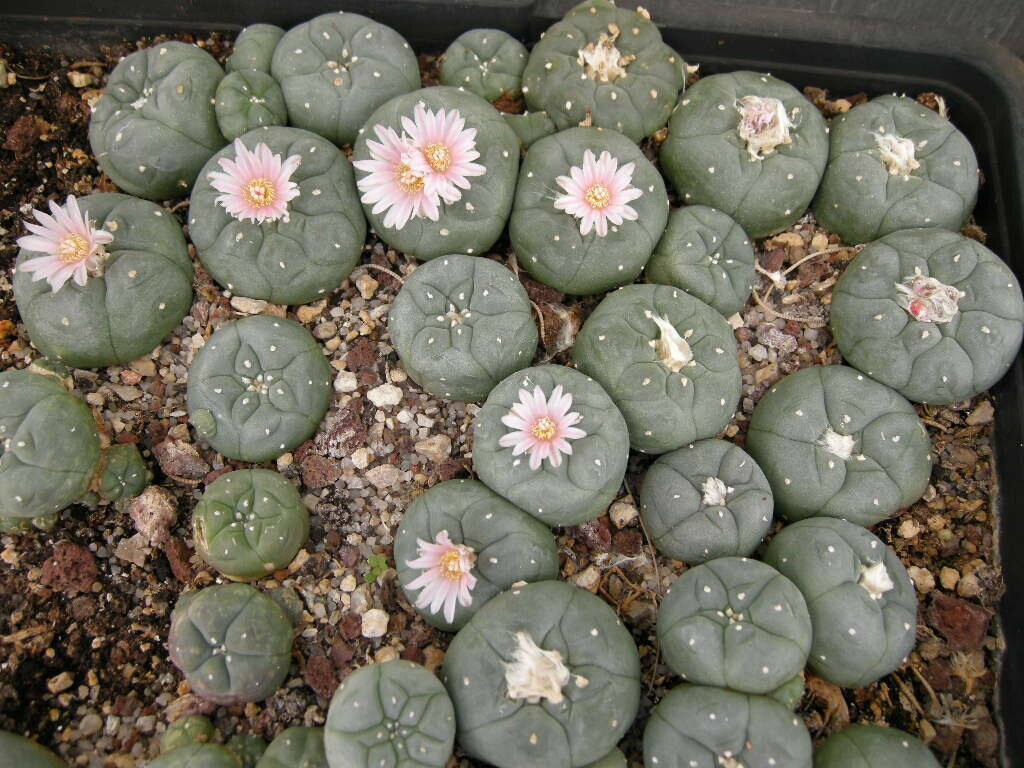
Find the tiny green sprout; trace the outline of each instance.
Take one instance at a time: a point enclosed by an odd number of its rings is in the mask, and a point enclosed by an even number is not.
[[[366,583],[375,583],[381,577],[388,567],[386,555],[374,553],[368,557],[368,562],[370,569],[366,576]]]

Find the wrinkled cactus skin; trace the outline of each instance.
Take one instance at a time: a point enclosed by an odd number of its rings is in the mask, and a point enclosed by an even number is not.
[[[416,57],[405,39],[394,30],[359,14],[338,12],[321,15],[289,30],[278,42],[272,58],[271,72],[282,87],[292,125],[312,131],[339,145],[353,142],[359,130],[373,111],[391,98],[420,88],[420,73]]]
[[[900,766],[904,768],[939,768],[940,764],[926,745],[917,738],[899,729],[881,726],[857,724],[850,726],[826,739],[819,747],[814,760],[815,768],[875,768],[879,766]]]
[[[57,757],[53,752],[38,744],[15,733],[0,731],[0,768],[67,768],[66,763]]]
[[[242,768],[256,768],[257,764],[267,749],[267,742],[261,737],[252,733],[243,733],[232,736],[225,746],[236,758]]]
[[[669,665],[687,681],[704,685],[713,685],[747,693],[768,694],[798,675],[805,665],[811,644],[811,622],[803,596],[792,582],[769,565],[746,558],[720,558],[688,570],[673,584],[659,610],[657,629],[662,652]]]
[[[261,23],[248,26],[240,32],[234,43],[234,50],[226,62],[225,69],[229,72],[248,70],[254,70],[266,73],[270,72],[272,57],[278,42],[284,34],[284,30],[274,25]]]
[[[278,604],[247,584],[227,584],[208,587],[181,595],[172,615],[168,645],[172,662],[183,672],[195,693],[218,704],[260,701],[268,697],[281,685],[288,674],[292,641],[292,625]]]
[[[346,156],[325,139],[303,130],[281,126],[257,129],[241,136],[240,141],[251,151],[262,142],[283,159],[296,154],[303,160],[290,179],[298,185],[301,194],[288,202],[287,222],[285,218],[261,223],[233,218],[216,200],[220,193],[212,187],[207,174],[220,170],[219,159],[236,157],[233,145],[212,156],[197,181],[190,209],[190,235],[202,263],[216,281],[237,295],[293,306],[316,300],[338,287],[358,262],[365,239],[366,225],[358,199],[352,168]]]
[[[214,734],[214,726],[208,717],[199,715],[190,715],[179,718],[170,724],[160,740],[160,752],[168,752],[179,747],[195,743],[206,743],[212,741]]]
[[[520,114],[501,113],[503,118],[508,126],[513,130],[519,140],[522,147],[527,150],[535,141],[555,133],[558,129],[545,111],[537,111]]]
[[[218,128],[214,108],[214,94],[224,72],[210,54],[193,45],[169,41],[133,53],[121,60],[110,76],[103,96],[94,108],[89,127],[90,144],[101,168],[125,192],[140,197],[161,200],[186,194],[206,160],[226,143]]]
[[[451,755],[455,736],[455,721],[452,703],[440,681],[422,666],[404,660],[394,660],[362,666],[347,677],[337,689],[331,701],[324,730],[325,750],[330,768],[375,768],[381,764],[404,768],[443,768]]]
[[[222,745],[203,743],[191,743],[165,752],[147,764],[148,768],[242,768],[238,758]]]
[[[115,444],[105,450],[99,490],[101,497],[109,501],[116,501],[137,497],[151,481],[152,476],[136,446],[131,444]]]
[[[523,76],[523,91],[530,110],[547,110],[561,131],[576,126],[590,117],[594,126],[618,131],[638,142],[664,126],[686,81],[686,68],[682,57],[663,42],[659,30],[644,12],[616,8],[613,0],[588,0],[570,10],[561,21],[549,28],[533,48]],[[614,43],[622,57],[636,57],[624,66],[626,75],[605,81],[589,77],[581,59],[581,49],[613,34],[608,25],[618,27],[619,34]]]
[[[330,402],[330,371],[319,346],[306,329],[291,320],[266,316],[251,316],[228,324],[212,335],[196,356],[189,373],[187,401],[190,419],[198,434],[214,448],[229,457],[252,462],[268,461],[296,447],[316,430]]]
[[[309,537],[309,515],[298,492],[289,480],[279,473],[262,469],[232,471],[221,476],[208,486],[192,515],[196,551],[203,560],[231,579],[245,581],[259,578],[288,565]]]
[[[269,74],[255,70],[237,70],[225,76],[217,87],[215,108],[219,129],[227,140],[231,141],[249,131],[261,127],[286,125],[288,120],[287,109],[279,85]]]
[[[603,758],[593,763],[589,764],[586,768],[627,768],[627,762],[625,757],[621,750],[616,748]]]
[[[462,34],[445,50],[440,67],[440,80],[443,85],[464,89],[492,103],[503,97],[517,98],[521,95],[522,73],[525,68],[528,54],[524,45],[504,31],[495,29],[473,29]]]
[[[502,265],[484,258],[450,254],[421,265],[405,281],[388,314],[388,328],[404,369],[416,382],[433,394],[451,400],[470,402],[484,399],[500,380],[531,363],[537,347],[538,336],[528,295],[513,273]]]
[[[34,344],[45,354],[65,364],[83,368],[97,368],[133,360],[148,355],[181,320],[191,307],[193,270],[180,224],[173,214],[157,205],[119,193],[89,195],[78,200],[84,215],[115,238],[106,248],[108,255],[102,276],[90,276],[83,287],[70,280],[55,293],[45,280],[33,281],[32,275],[18,268],[24,261],[42,254],[22,249],[19,254],[14,275],[14,292],[18,307]]]
[[[917,601],[913,585],[905,568],[894,551],[865,529],[842,520],[830,518],[812,518],[786,527],[773,539],[764,555],[764,561],[777,569],[798,586],[807,601],[814,636],[808,663],[816,674],[837,685],[850,688],[863,687],[890,673],[905,661],[914,644],[917,624]],[[893,587],[875,597],[862,585],[864,570],[881,562]]]
[[[272,741],[257,764],[255,768],[329,768],[325,752],[323,728],[303,727],[292,727],[284,730]]]

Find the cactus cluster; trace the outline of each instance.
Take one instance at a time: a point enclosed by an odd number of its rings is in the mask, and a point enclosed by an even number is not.
[[[925,744],[915,737],[899,729],[874,725],[858,725],[850,726],[827,738],[818,749],[815,755],[815,768],[874,768],[878,766],[899,765],[905,768],[939,768],[939,763]]]
[[[523,44],[504,31],[495,29],[474,29],[463,33],[447,48],[441,60],[440,79],[442,84],[467,90],[491,102],[504,98],[515,99],[521,95],[522,75],[526,65],[528,52]]]

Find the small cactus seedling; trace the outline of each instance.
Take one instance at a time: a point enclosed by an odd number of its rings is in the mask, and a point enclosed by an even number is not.
[[[256,768],[257,764],[267,749],[267,742],[257,734],[249,733],[240,733],[231,737],[225,746],[236,758],[241,768]]]
[[[227,584],[208,587],[183,594],[172,612],[168,645],[172,662],[182,671],[195,693],[218,704],[260,701],[271,695],[283,682],[289,673],[293,626],[279,604],[247,584]]]
[[[754,409],[745,447],[763,469],[773,490],[777,512],[790,522],[817,515],[840,518],[862,525],[872,525],[916,501],[926,489],[931,471],[931,442],[914,408],[899,393],[843,365],[807,367],[782,379],[765,394]]]
[[[786,527],[773,539],[763,559],[793,581],[805,596],[814,634],[808,663],[816,674],[842,687],[858,688],[868,685],[893,671],[905,661],[915,642],[917,603],[913,585],[906,570],[894,551],[865,529],[843,520],[831,518],[812,518]]]
[[[815,768],[876,768],[880,766],[901,766],[905,768],[939,768],[940,764],[926,745],[917,738],[901,730],[882,726],[857,724],[850,726],[826,739],[817,750],[814,762]]]
[[[760,238],[787,227],[803,215],[817,190],[828,157],[829,139],[822,116],[796,88],[767,74],[742,71],[704,77],[688,90],[669,122],[669,135],[662,148],[660,164],[686,203],[714,206],[732,217],[750,236]]]
[[[1020,346],[1024,327],[1024,301],[1016,275],[998,256],[976,241],[938,228],[897,231],[865,247],[847,268],[834,289],[831,313],[832,331],[845,361],[878,381],[894,388],[912,401],[940,404],[969,399],[996,383],[1010,367]]]
[[[225,69],[229,72],[252,70],[269,73],[274,50],[284,33],[283,29],[274,25],[261,23],[248,26],[240,32],[234,43],[234,50],[225,63]]]
[[[337,689],[331,701],[324,730],[327,761],[331,768],[376,768],[381,765],[404,767],[443,768],[451,756],[455,734],[455,721],[452,703],[441,682],[423,666],[400,659],[363,666],[347,677]]]
[[[575,127],[540,140],[531,146],[522,167],[508,230],[520,264],[536,279],[568,294],[585,295],[599,293],[632,281],[641,273],[665,227],[669,206],[662,177],[634,143],[614,131]]]
[[[352,153],[365,213],[375,231],[391,246],[424,260],[455,253],[482,254],[502,235],[512,206],[520,155],[518,139],[495,108],[475,94],[439,85],[394,98],[375,111],[360,132]]]
[[[174,215],[157,205],[121,194],[95,194],[77,200],[70,196],[63,207],[50,202],[51,217],[36,210],[35,214],[41,225],[25,224],[35,234],[19,238],[20,251],[14,273],[14,291],[17,305],[34,344],[47,355],[75,367],[96,368],[137,359],[151,352],[181,320],[191,307],[193,269],[179,222]]]
[[[309,532],[309,515],[297,490],[282,474],[262,469],[229,471],[208,486],[192,515],[196,550],[202,559],[231,579],[245,581],[259,578],[287,566],[307,539]]]
[[[502,113],[503,118],[508,126],[513,130],[524,149],[528,149],[533,143],[556,132],[557,128],[546,112],[541,111],[518,114]]]
[[[210,159],[196,184],[191,203],[190,234],[202,262],[213,278],[237,295],[284,304],[301,304],[316,300],[338,287],[357,263],[361,253],[366,230],[349,161],[334,145],[318,136],[296,128],[274,127],[250,131]]]
[[[114,444],[105,449],[104,461],[99,479],[99,495],[109,501],[117,501],[136,497],[149,485],[152,475],[135,445],[127,444]]]
[[[190,743],[162,753],[157,759],[147,762],[147,768],[241,768],[238,758],[225,747],[217,744],[201,743]]]
[[[640,697],[639,656],[631,635],[604,601],[581,589],[557,580],[517,586],[488,602],[454,638],[444,660],[444,680],[453,701],[459,725],[458,740],[463,751],[498,768],[581,768],[607,755],[631,725],[636,715]]]
[[[428,623],[448,631],[457,631],[489,600],[515,583],[557,579],[559,571],[558,550],[553,536],[548,528],[475,480],[452,480],[436,485],[417,498],[407,509],[395,539],[394,550],[398,576],[406,596]]]
[[[603,758],[586,766],[586,768],[629,768],[625,756],[620,749],[615,748]]]
[[[196,743],[206,743],[211,742],[214,736],[214,726],[208,717],[200,715],[188,715],[179,718],[169,725],[160,740],[160,753],[168,752],[179,747]]]
[[[495,29],[474,29],[461,34],[445,51],[440,65],[440,79],[442,84],[467,90],[492,103],[504,97],[515,99],[521,95],[522,73],[525,68],[528,54],[524,45],[506,32]]]
[[[253,462],[269,461],[294,448],[313,434],[326,411],[331,397],[329,368],[318,344],[304,327],[290,320],[261,315],[244,318],[226,325],[213,334],[196,356],[189,374],[187,401],[190,420],[200,437],[227,457]]]
[[[215,110],[219,128],[226,139],[231,141],[249,131],[261,127],[286,125],[288,121],[287,108],[279,85],[268,73],[255,70],[237,70],[225,76],[217,86]]]
[[[675,286],[700,299],[727,317],[743,309],[749,297],[756,278],[754,251],[748,236],[730,216],[714,208],[700,205],[693,205],[673,210],[669,216],[668,225],[645,269],[646,278],[649,282]]]
[[[311,727],[292,727],[284,730],[272,741],[257,764],[255,768],[329,768],[324,745],[324,729]]]
[[[561,366],[549,365],[525,369],[507,378],[496,386],[477,415],[474,426],[474,468],[482,482],[521,509],[550,526],[576,525],[601,514],[616,496],[624,476],[629,447],[627,426],[615,404],[597,382],[573,369]]]
[[[719,433],[730,421],[740,397],[740,372],[735,352],[735,338],[724,318],[707,304],[675,287],[655,285],[631,285],[607,295],[585,322],[574,344],[573,358],[580,371],[594,378],[605,388],[625,417],[632,447],[643,452],[661,453]]]
[[[122,189],[132,195],[152,199],[166,199],[186,194],[209,157],[225,145],[225,140],[218,128],[214,107],[214,94],[224,72],[210,54],[194,45],[168,41],[133,53],[122,59],[111,74],[103,95],[94,108],[89,127],[90,144],[101,168]]]
[[[421,265],[406,280],[389,311],[388,328],[404,369],[416,382],[433,394],[451,400],[471,402],[484,399],[499,381],[531,363],[539,340],[528,295],[513,273],[497,262],[479,257],[449,255]]]
[[[866,243],[898,230],[920,227],[935,227],[958,232],[974,208],[979,182],[978,164],[974,151],[966,137],[944,117],[907,97],[884,95],[856,107],[831,123],[829,161],[813,206],[817,220],[850,244]]]
[[[392,98],[420,88],[420,73],[416,57],[406,40],[392,28],[355,13],[336,12],[322,15],[289,30],[278,42],[272,58],[271,72],[282,87],[292,125],[312,131],[339,145],[354,143],[358,131],[375,109]]]
[[[673,689],[652,711],[644,732],[643,743],[645,768],[696,766],[703,768],[738,768],[775,766],[789,768],[812,768],[812,747],[810,735],[802,721],[783,705],[769,697],[739,693],[719,688],[684,684]]]
[[[530,110],[547,110],[561,131],[584,123],[618,131],[636,142],[652,134],[664,126],[686,81],[686,66],[682,58],[662,41],[660,32],[644,9],[629,10],[616,8],[614,0],[587,0],[569,11],[562,20],[547,30],[533,49],[523,76],[523,92]]]
[[[51,751],[33,741],[11,732],[0,731],[0,765],[4,768],[67,768],[66,763],[59,758]]]
[[[773,495],[767,479],[757,463],[741,448],[727,441],[708,439],[690,444],[660,457],[647,471],[640,492],[640,512],[651,541],[661,553],[690,564],[697,564],[725,556],[746,556],[752,554],[770,529],[773,512]]]
[[[805,665],[811,644],[811,622],[804,598],[793,583],[773,568],[755,560],[731,557],[714,560],[686,571],[671,587],[659,611],[657,628],[661,649],[668,664],[688,682],[728,688],[745,693],[768,694],[798,675]]]

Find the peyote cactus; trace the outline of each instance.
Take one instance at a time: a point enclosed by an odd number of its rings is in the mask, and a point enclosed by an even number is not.
[[[429,623],[447,631],[457,631],[488,601],[517,582],[531,582],[557,578],[559,573],[558,548],[549,529],[475,480],[452,480],[436,485],[417,498],[407,509],[395,539],[394,554],[399,579],[406,597]]]
[[[917,227],[936,227],[958,232],[974,208],[979,182],[978,164],[973,149],[965,136],[944,117],[909,98],[885,94],[856,107],[832,122],[828,164],[813,206],[817,221],[850,244],[866,243],[898,230]]]
[[[348,676],[336,690],[330,704],[324,731],[327,761],[331,768],[375,768],[379,766],[443,768],[451,756],[455,734],[455,719],[451,700],[439,680],[422,666],[402,660],[364,665]]]
[[[603,758],[586,766],[585,768],[628,768],[626,758],[620,749],[615,748]]]
[[[879,766],[901,766],[905,768],[939,768],[939,763],[927,746],[917,738],[901,730],[882,726],[857,724],[850,726],[826,739],[817,750],[814,761],[815,768],[875,768]]]
[[[685,93],[670,121],[668,135],[660,154],[661,166],[687,204],[711,205],[730,215],[751,237],[760,238],[789,226],[804,214],[818,187],[828,157],[829,140],[822,115],[796,88],[767,74],[741,71],[704,77]]]
[[[106,449],[99,481],[98,491],[101,497],[109,501],[134,498],[140,494],[152,480],[152,475],[135,445],[127,444],[114,444]]]
[[[743,309],[749,297],[756,278],[754,251],[748,236],[734,220],[722,211],[702,205],[693,205],[673,210],[669,215],[668,225],[644,270],[648,282],[675,286],[700,299],[727,317]]]
[[[169,725],[160,740],[160,749],[162,753],[167,752],[182,746],[195,743],[206,743],[212,741],[214,734],[214,726],[208,717],[200,715],[188,715],[179,718]]]
[[[120,61],[110,76],[104,94],[94,108],[89,127],[90,143],[101,169],[122,189],[132,195],[153,199],[166,199],[186,194],[203,164],[226,143],[218,128],[214,107],[214,94],[224,72],[209,53],[193,45],[169,41],[132,53]]]
[[[914,401],[940,404],[969,399],[996,383],[1010,367],[1020,346],[1024,329],[1024,299],[1016,276],[1003,261],[979,242],[939,229],[916,229],[895,232],[865,247],[846,269],[834,290],[831,311],[832,332],[846,362]]]
[[[192,514],[196,551],[203,560],[231,579],[245,581],[259,578],[288,565],[309,536],[309,515],[298,492],[288,479],[276,472],[260,469],[231,471],[221,476],[208,486]]]
[[[238,583],[212,586],[185,593],[180,597],[172,613],[168,644],[171,660],[184,674],[195,693],[218,704],[260,701],[268,697],[282,684],[288,673],[292,643],[292,625],[282,609],[275,601],[248,585]]]
[[[331,398],[330,371],[319,346],[306,329],[291,320],[259,315],[231,322],[212,335],[196,356],[189,373],[187,400],[190,420],[200,437],[227,457],[253,462],[269,461],[294,448],[313,434],[326,411]]]
[[[661,34],[644,9],[629,10],[616,8],[614,0],[588,0],[571,9],[562,20],[548,29],[533,48],[523,76],[523,92],[530,110],[546,110],[561,130],[585,123],[620,132],[636,142],[652,134],[664,126],[686,81],[686,65],[682,58],[662,41]]]
[[[480,257],[449,255],[421,265],[406,280],[389,311],[388,326],[391,337],[406,372],[428,391],[447,400],[478,401],[484,399],[499,381],[532,362],[538,340],[528,295],[513,273],[499,263]]]
[[[225,76],[217,86],[215,110],[219,129],[227,140],[231,141],[249,131],[261,127],[286,125],[288,121],[287,108],[279,85],[269,74],[256,70],[237,70]]]
[[[119,194],[95,194],[76,200],[69,196],[65,207],[50,203],[52,218],[36,210],[36,217],[43,226],[31,225],[37,236],[19,238],[21,249],[16,264],[13,284],[18,308],[34,343],[43,353],[75,367],[94,368],[130,361],[149,354],[189,311],[192,301],[192,266],[179,222],[171,212],[149,202]]]
[[[599,293],[633,281],[645,266],[666,225],[669,206],[662,177],[636,145],[616,132],[594,128],[576,128],[541,139],[531,146],[521,170],[509,227],[510,238],[520,265],[538,280],[563,292],[579,295]]]
[[[495,108],[475,94],[439,85],[394,98],[375,111],[360,131],[352,153],[364,210],[375,232],[392,247],[424,260],[455,253],[482,254],[502,235],[513,202],[520,154],[518,139]]]
[[[502,113],[503,118],[508,126],[513,130],[523,148],[527,149],[538,140],[556,132],[557,128],[546,112],[538,111],[519,114]]]
[[[860,525],[872,525],[916,501],[926,489],[931,471],[931,442],[914,408],[900,394],[844,365],[808,367],[784,377],[764,395],[755,408],[747,434],[746,448],[764,471],[773,490],[777,512],[790,522],[813,516],[840,517]]]
[[[0,731],[0,768],[67,768],[66,763],[56,756],[53,752],[38,744],[15,733]]]
[[[466,753],[500,768],[579,768],[604,757],[630,727],[636,715],[640,697],[639,656],[631,635],[605,602],[584,590],[557,580],[517,586],[488,602],[453,639],[444,661],[444,680],[453,701],[458,722],[458,742]]]
[[[403,37],[391,28],[361,15],[341,12],[320,15],[289,30],[278,42],[272,58],[271,72],[284,92],[291,124],[318,134],[339,145],[355,142],[358,131],[375,109],[393,97],[415,90],[420,86],[420,74],[416,57]]]
[[[522,75],[525,68],[528,54],[524,45],[504,31],[495,29],[474,29],[461,34],[446,50],[441,60],[440,71],[441,84],[467,90],[493,103],[503,97],[515,99],[521,95]]]
[[[644,768],[741,768],[767,768],[772,765],[781,768],[812,768],[811,738],[803,722],[783,705],[768,697],[739,693],[719,688],[684,684],[672,690],[652,711],[644,732]]]
[[[600,515],[615,497],[624,476],[629,448],[627,426],[616,406],[596,381],[568,367],[549,365],[526,369],[510,376],[496,386],[477,415],[474,426],[474,468],[480,479],[491,489],[549,526],[575,525]]]
[[[798,675],[805,665],[811,644],[811,622],[803,596],[793,583],[773,568],[754,559],[729,557],[712,560],[685,572],[671,587],[660,607],[657,628],[661,649],[668,664],[688,682],[723,687],[746,693],[769,694]]]
[[[339,286],[360,259],[366,230],[349,161],[334,145],[320,137],[297,128],[273,127],[248,132],[210,159],[196,184],[191,201],[190,236],[196,246],[198,256],[213,278],[236,294],[283,304],[300,304],[315,301]]]
[[[858,688],[868,685],[893,671],[905,661],[915,642],[917,602],[913,585],[906,570],[894,551],[865,529],[842,520],[830,518],[812,518],[786,527],[773,538],[763,559],[795,583],[806,599],[813,631],[809,663],[816,674],[841,687]]]
[[[640,514],[653,544],[662,553],[692,565],[727,556],[746,556],[752,554],[770,529],[773,512],[773,495],[767,479],[757,463],[741,448],[727,441],[708,439],[695,442],[660,457],[647,471],[640,492]]]
[[[190,743],[162,753],[157,759],[147,762],[147,768],[242,768],[236,756],[223,746],[215,744],[201,743]]]
[[[324,745],[324,728],[292,727],[284,730],[272,741],[257,764],[255,768],[329,768]]]
[[[580,371],[594,378],[605,388],[625,417],[633,449],[658,454],[700,439],[711,437],[726,427],[734,412],[740,396],[740,372],[735,351],[736,343],[731,329],[719,312],[678,288],[656,285],[630,285],[608,295],[587,319],[576,339],[572,357]]]
[[[284,34],[284,30],[274,25],[261,23],[248,26],[240,32],[234,43],[234,50],[225,63],[225,68],[229,73],[237,71],[254,70],[266,73],[270,72],[273,54],[278,42]]]
[[[794,711],[800,703],[805,691],[805,680],[803,671],[790,680],[784,683],[775,690],[766,695],[787,707],[790,711]]]
[[[225,746],[237,759],[241,768],[256,768],[257,764],[267,749],[267,743],[261,736],[251,733],[240,733],[232,736]]]

